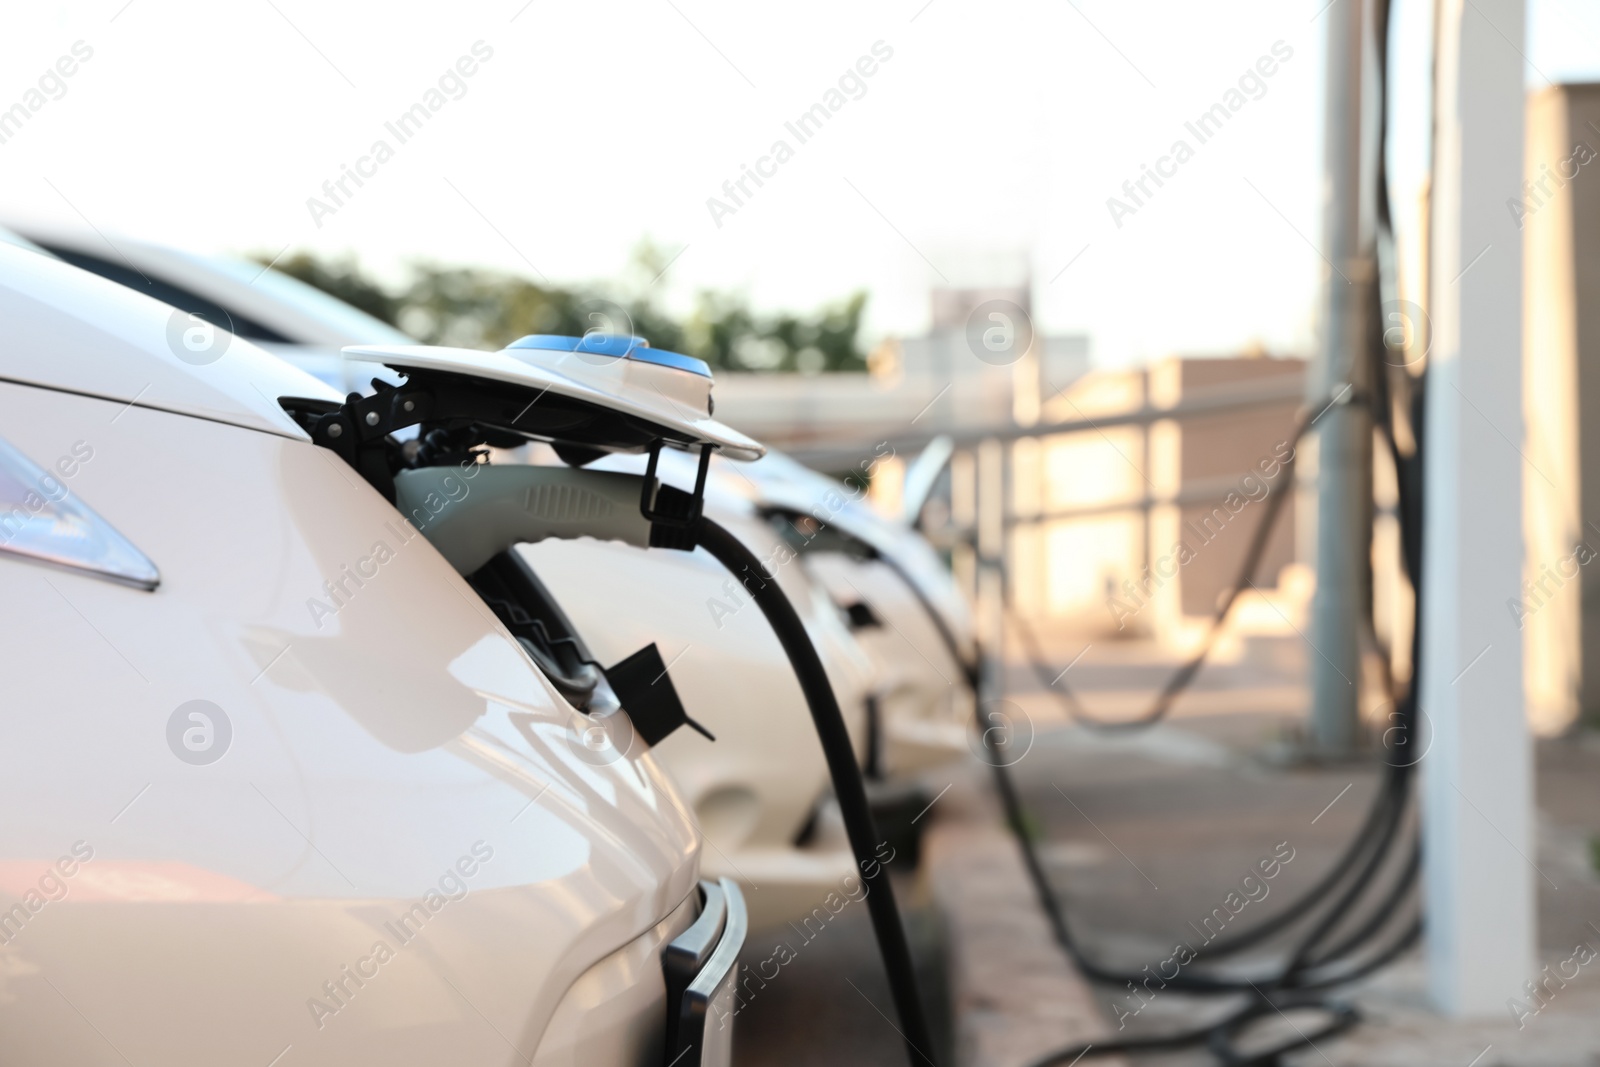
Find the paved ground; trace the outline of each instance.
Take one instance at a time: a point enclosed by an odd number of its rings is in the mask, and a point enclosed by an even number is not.
[[[1208,684],[1168,724],[1132,737],[1107,737],[1063,724],[1058,710],[1038,696],[1019,698],[1041,727],[1035,749],[1016,769],[1025,795],[1040,822],[1049,874],[1076,917],[1082,938],[1096,955],[1133,971],[1168,958],[1178,940],[1192,944],[1205,935],[1204,923],[1263,857],[1293,853],[1260,901],[1244,904],[1234,930],[1259,920],[1317,878],[1356,830],[1378,781],[1373,766],[1287,767],[1277,757],[1303,715],[1304,693],[1295,691],[1294,651],[1281,649],[1229,669],[1231,683],[1246,691],[1232,714],[1228,690]],[[1472,1024],[1445,1021],[1428,1011],[1420,956],[1414,952],[1351,992],[1368,1021],[1351,1035],[1290,1058],[1292,1064],[1390,1064],[1495,1067],[1600,1064],[1600,964],[1590,965],[1520,1030],[1509,1015]],[[1580,941],[1600,949],[1600,885],[1590,843],[1600,838],[1600,738],[1542,742],[1538,748],[1538,874],[1541,963],[1566,960]],[[1148,1001],[1126,989],[1094,988],[1107,1018],[1128,1033],[1154,1033],[1216,1017],[1236,1003],[1158,993]],[[1148,665],[1100,664],[1088,671],[1071,674],[1100,706],[1129,707],[1135,683],[1160,673]],[[1203,1052],[1137,1058],[1138,1064],[1204,1064],[1215,1062]],[[1487,862],[1526,863],[1508,848]],[[1289,1023],[1308,1028],[1310,1019],[1279,1021],[1284,1034]],[[1268,970],[1274,953],[1256,958]]]
[[[904,1064],[906,1056],[877,949],[866,907],[859,902],[847,905],[819,932],[783,927],[752,932],[740,963],[760,974],[778,973],[772,982],[749,984],[753,992],[736,1015],[735,1063],[740,1067],[836,1067],[843,1064]],[[947,1064],[949,1012],[945,1006],[941,924],[924,884],[909,873],[896,879],[895,892],[911,931],[914,948],[922,964],[921,982],[937,1002],[932,1009],[944,1046],[934,1055]],[[766,960],[788,960],[777,968]]]
[[[1066,724],[1058,707],[1019,666],[1011,674],[1016,700],[1037,729],[1034,747],[1015,770],[1037,821],[1048,871],[1091,953],[1132,970],[1167,959],[1178,941],[1192,944],[1205,935],[1204,924],[1264,858],[1280,860],[1265,897],[1242,907],[1234,930],[1259,920],[1316,879],[1357,827],[1378,781],[1373,766],[1295,767],[1275,758],[1304,715],[1303,655],[1289,643],[1276,643],[1207,673],[1168,724],[1136,736],[1107,738]],[[1468,1024],[1445,1021],[1428,1011],[1419,957],[1414,953],[1351,992],[1367,1019],[1355,1032],[1288,1059],[1291,1064],[1438,1065],[1442,1067],[1600,1067],[1600,961],[1588,966],[1519,1031],[1511,1016]],[[893,1017],[863,908],[843,912],[824,934],[809,942],[740,1016],[739,1065],[904,1063],[898,1036],[880,1011]],[[1560,962],[1582,940],[1600,950],[1600,882],[1590,850],[1600,835],[1600,739],[1541,743],[1538,751],[1540,962]],[[1168,664],[1135,648],[1092,649],[1069,675],[1095,707],[1128,713],[1161,681]],[[1233,1004],[1160,992],[1147,1001],[1126,989],[1095,988],[1107,1032],[1154,1033],[1214,1018]],[[914,902],[923,957],[936,962],[942,943],[928,885],[903,878],[901,896]],[[1162,1067],[1215,1062],[1202,1051],[1136,1058],[1135,1063]],[[752,962],[771,955],[770,933],[752,938]],[[933,792],[973,770],[929,778]],[[1279,1032],[1311,1022],[1298,1018],[1277,1023]],[[1057,648],[1064,665],[1082,646]],[[1491,862],[1524,862],[1509,851]],[[1271,953],[1244,968],[1270,967]]]

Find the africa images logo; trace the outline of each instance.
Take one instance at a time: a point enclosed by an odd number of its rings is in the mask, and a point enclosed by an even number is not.
[[[166,726],[167,746],[178,759],[193,766],[205,766],[220,760],[231,745],[232,735],[231,721],[221,707],[212,702],[204,700],[191,700],[179,706],[169,717]]]
[[[1238,113],[1252,100],[1261,100],[1268,92],[1267,80],[1294,56],[1294,49],[1281,39],[1271,44],[1270,55],[1263,55],[1239,77],[1235,86],[1226,90],[1221,99],[1194,119],[1184,123],[1185,131],[1195,139],[1196,145],[1203,145],[1218,135],[1233,115]],[[1106,202],[1111,219],[1119,230],[1124,225],[1123,218],[1136,214],[1164,185],[1163,179],[1173,179],[1178,173],[1178,168],[1196,156],[1196,147],[1180,136],[1172,145],[1168,153],[1157,158],[1154,165],[1141,164],[1141,175],[1123,183],[1121,190],[1127,200],[1112,195]]]
[[[720,189],[724,197],[707,197],[706,205],[712,221],[718,229],[722,228],[724,218],[735,214],[764,184],[764,179],[776,178],[780,166],[794,158],[797,146],[803,145],[820,133],[828,122],[852,100],[861,100],[868,92],[867,79],[875,75],[894,55],[894,48],[881,39],[871,44],[870,55],[862,55],[838,77],[836,85],[826,90],[819,102],[813,104],[794,119],[784,123],[784,131],[794,139],[793,145],[784,137],[775,138],[766,154],[758,156],[753,167],[742,163],[739,176],[725,181]]]
[[[383,935],[375,940],[365,954],[344,965],[329,979],[323,982],[320,992],[306,998],[306,1007],[317,1030],[323,1029],[329,1019],[343,1011],[369,982],[378,977],[387,964],[396,959],[401,951],[419,938],[424,930],[441,911],[466,899],[472,889],[471,881],[495,855],[494,847],[480,838],[471,845],[469,851],[444,870],[419,898],[412,901],[395,917],[380,924]]]

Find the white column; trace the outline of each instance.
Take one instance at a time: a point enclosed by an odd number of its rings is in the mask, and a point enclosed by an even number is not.
[[[1442,1012],[1459,1017],[1500,1014],[1534,972],[1536,855],[1532,821],[1531,743],[1525,719],[1521,636],[1507,604],[1517,597],[1522,570],[1522,481],[1539,475],[1526,467],[1521,399],[1521,235],[1504,203],[1521,187],[1524,119],[1524,0],[1443,0],[1440,10],[1430,309],[1434,334],[1427,381],[1421,707],[1432,726],[1432,744],[1421,762],[1428,967],[1432,997]]]

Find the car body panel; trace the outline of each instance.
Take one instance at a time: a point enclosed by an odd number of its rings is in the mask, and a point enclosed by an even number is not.
[[[619,952],[646,955],[690,920],[683,907],[696,887],[699,840],[687,809],[649,752],[601,766],[585,759],[581,734],[591,721],[564,702],[452,568],[349,468],[248,398],[263,381],[303,391],[312,382],[241,340],[210,368],[169,362],[153,341],[170,309],[74,270],[40,292],[0,248],[0,301],[10,330],[0,382],[0,422],[6,441],[47,471],[61,455],[91,453],[63,484],[158,564],[163,582],[151,593],[0,552],[0,655],[7,668],[0,797],[10,815],[0,826],[0,1058],[10,1067],[57,1064],[270,1062],[292,1045],[295,1064],[502,1064],[530,1057],[588,976],[643,983],[607,1001],[626,1048],[612,1035],[564,1033],[557,1043],[580,1062],[631,1065],[648,1056],[665,995],[658,968],[606,965]],[[182,730],[191,701],[205,701],[229,735],[215,762],[195,763]],[[58,265],[22,251],[31,277]],[[48,364],[57,335],[67,339],[63,368]],[[143,369],[155,379],[144,393],[130,382]],[[111,386],[88,377],[98,359]]]
[[[543,543],[524,552],[598,656],[610,664],[655,639],[669,660],[687,645],[693,646],[671,670],[690,713],[708,724],[720,739],[715,745],[684,730],[658,747],[659,759],[683,789],[713,845],[702,856],[708,874],[738,878],[745,885],[753,926],[805,914],[855,868],[850,855],[836,840],[805,849],[794,845],[830,784],[811,719],[781,648],[755,607],[737,607],[743,598],[729,574],[702,552],[690,556],[583,541]],[[303,329],[293,288],[251,288],[248,303],[229,305],[236,283],[206,258],[118,240],[133,263],[218,302],[296,342],[266,342],[259,346],[343,390],[358,390],[372,375],[391,376],[381,365],[336,359],[333,345],[391,343],[391,337]],[[860,753],[866,751],[865,696],[878,690],[875,668],[801,564],[778,567],[779,577],[817,641]],[[750,496],[721,462],[708,491],[713,516],[735,527],[761,558],[769,558],[782,545],[755,515]],[[693,459],[668,449],[661,457],[663,475],[692,484]],[[643,458],[617,455],[597,465],[642,473]],[[93,252],[94,237],[38,236]]]
[[[7,327],[0,379],[181,413],[306,440],[306,435],[277,402],[282,395],[330,396],[332,392],[309,376],[236,338],[209,363],[186,362],[176,354],[173,337],[180,338],[186,322],[176,310],[118,285],[99,280],[63,262],[7,244],[0,244],[0,320]]]
[[[299,343],[334,348],[353,343],[400,344],[413,343],[407,335],[377,318],[291,276],[236,257],[203,255],[118,235],[114,246],[97,230],[23,222],[16,227],[26,238],[63,256],[83,261],[93,273],[114,272],[120,281],[131,273],[159,286],[193,294],[207,303],[225,308],[241,328],[234,332],[255,341],[294,337]]]
[[[913,774],[966,755],[974,706],[960,662],[954,657],[927,608],[937,612],[958,643],[969,655],[974,635],[969,609],[951,574],[922,536],[903,524],[878,516],[862,499],[864,488],[853,488],[803,466],[783,454],[771,451],[757,462],[737,462],[718,458],[711,464],[706,493],[708,513],[720,515],[771,509],[809,516],[866,544],[884,558],[868,559],[843,551],[808,546],[799,551],[800,569],[814,586],[841,607],[863,601],[882,624],[855,629],[854,639],[875,665],[874,685],[881,722],[879,768],[886,775]],[[695,474],[683,456],[662,455],[661,477],[683,489]],[[609,457],[600,464],[617,470],[633,462],[630,457]]]
[[[853,634],[878,667],[877,690],[882,726],[880,768],[887,777],[914,774],[962,757],[970,748],[974,698],[965,683],[962,665],[955,660],[924,606],[908,588],[899,573],[880,560],[863,560],[842,552],[817,551],[803,556],[807,574],[839,604],[866,603],[884,624],[856,629]]]
[[[683,792],[709,845],[701,858],[706,875],[732,877],[744,885],[753,929],[803,916],[855,869],[853,856],[841,842],[810,849],[795,845],[831,783],[809,710],[789,662],[764,616],[726,569],[702,550],[691,553],[639,549],[616,542],[583,539],[523,545],[518,549],[562,605],[576,629],[601,663],[612,664],[652,641],[658,644],[686,710],[715,734],[715,742],[682,728],[653,749]],[[821,655],[858,753],[867,751],[865,700],[874,685],[873,668],[833,608],[794,562],[782,563],[786,549],[768,526],[752,516],[716,516],[765,561],[796,607]]]

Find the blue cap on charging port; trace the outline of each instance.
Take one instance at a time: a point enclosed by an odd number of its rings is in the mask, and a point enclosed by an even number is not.
[[[592,332],[579,337],[561,335],[539,334],[525,336],[507,345],[508,349],[534,350],[579,353],[629,359],[634,361],[686,371],[707,378],[713,377],[709,364],[697,358],[673,352],[651,348],[645,338],[635,336]]]

